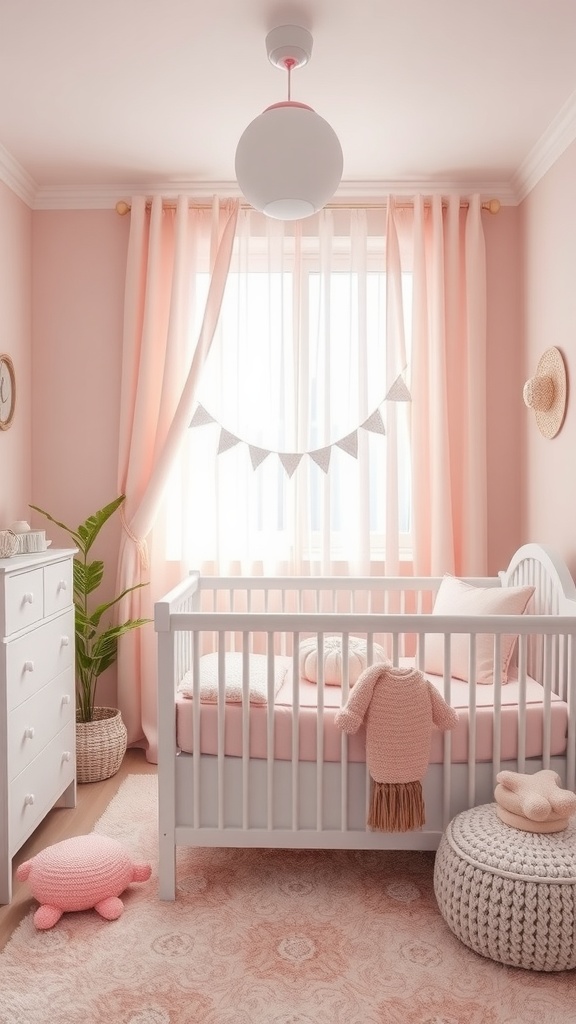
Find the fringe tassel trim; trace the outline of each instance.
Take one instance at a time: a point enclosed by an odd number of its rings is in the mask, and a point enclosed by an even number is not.
[[[421,781],[415,781],[407,783],[377,783],[372,780],[371,800],[367,824],[373,829],[386,832],[404,832],[423,827],[425,823],[425,813]]]

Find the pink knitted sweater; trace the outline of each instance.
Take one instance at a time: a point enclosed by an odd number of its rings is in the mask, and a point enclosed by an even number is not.
[[[418,670],[409,668],[403,669],[377,663],[366,669],[357,680],[344,707],[336,716],[335,722],[345,733],[355,733],[366,718],[366,758],[371,776],[376,783],[406,783],[421,780],[428,769],[433,724],[443,730],[454,729],[458,720],[456,711],[447,704],[432,683]]]

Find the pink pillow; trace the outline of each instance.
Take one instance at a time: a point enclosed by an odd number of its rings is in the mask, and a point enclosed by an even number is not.
[[[437,592],[432,614],[439,615],[519,615],[524,613],[535,588],[530,586],[503,588],[499,587],[489,588],[477,587],[450,575],[445,575]],[[493,679],[494,634],[476,634],[476,682],[480,684],[493,684]],[[451,673],[453,677],[468,681],[469,663],[469,634],[452,632],[451,641]],[[430,634],[426,636],[424,671],[433,674],[442,675],[444,671],[444,634]],[[501,680],[504,685],[508,680],[508,670],[517,635],[501,635]]]

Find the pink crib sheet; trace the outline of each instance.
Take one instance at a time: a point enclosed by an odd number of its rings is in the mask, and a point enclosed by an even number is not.
[[[315,761],[317,754],[317,685],[301,678],[299,685],[300,705],[297,716],[292,713],[292,680],[290,675],[279,691],[272,711],[274,726],[274,758],[291,761],[293,720],[298,729],[299,761]],[[501,689],[501,760],[514,760],[518,753],[518,682],[511,681]],[[493,685],[476,686],[476,761],[491,761],[493,757]],[[528,679],[526,689],[526,757],[536,757],[542,754],[543,714],[543,689],[534,679]],[[340,762],[343,748],[342,733],[333,722],[341,701],[341,689],[335,686],[324,686],[323,739],[323,760],[331,762]],[[451,679],[451,704],[459,711],[459,722],[452,734],[452,763],[465,763],[468,759],[469,686],[461,680]],[[249,712],[249,749],[251,758],[267,758],[268,705],[251,705]],[[181,750],[190,754],[193,750],[193,732],[194,702],[178,694],[176,703],[177,719],[177,743]],[[238,704],[225,704],[225,754],[232,756],[242,756],[242,707]],[[218,754],[218,710],[216,705],[202,703],[200,714],[200,744],[202,753]],[[551,755],[561,755],[566,750],[567,705],[553,693],[551,711]],[[365,735],[362,726],[358,733],[343,740],[348,743],[348,760],[358,762],[365,761]],[[443,734],[435,729],[433,733],[430,763],[441,763],[443,759]],[[429,674],[429,678],[443,694],[443,679]]]

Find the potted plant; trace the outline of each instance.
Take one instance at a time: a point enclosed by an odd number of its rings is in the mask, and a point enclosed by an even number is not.
[[[122,495],[89,517],[75,529],[59,521],[44,510],[34,505],[29,506],[66,532],[79,550],[73,561],[73,589],[75,609],[75,648],[77,704],[76,713],[77,778],[79,782],[98,781],[109,777],[118,771],[126,750],[127,732],[118,709],[95,706],[98,679],[104,671],[116,662],[118,639],[127,632],[139,628],[151,619],[130,619],[121,623],[103,622],[104,616],[127,594],[147,584],[138,584],[128,588],[108,602],[94,604],[94,596],[102,581],[104,573],[104,563],[100,560],[89,560],[89,553],[103,526],[126,499]]]

